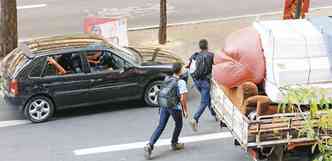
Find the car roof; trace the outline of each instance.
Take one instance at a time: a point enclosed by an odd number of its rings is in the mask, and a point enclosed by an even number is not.
[[[77,35],[72,35],[54,36],[45,38],[37,39],[21,43],[18,48],[20,48],[27,57],[32,58],[40,56],[60,54],[61,53],[71,52],[75,52],[85,50],[101,50],[112,47],[112,44],[108,43],[105,39],[99,36],[92,34],[75,34]]]

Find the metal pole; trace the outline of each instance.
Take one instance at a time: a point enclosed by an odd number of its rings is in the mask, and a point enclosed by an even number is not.
[[[296,7],[295,19],[300,19],[302,15],[301,16],[302,6],[302,2],[304,1],[300,0],[297,0]]]

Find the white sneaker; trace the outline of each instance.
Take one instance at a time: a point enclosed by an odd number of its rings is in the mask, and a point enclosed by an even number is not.
[[[196,120],[195,119],[191,119],[190,123],[193,131],[196,132],[198,131],[198,124]]]

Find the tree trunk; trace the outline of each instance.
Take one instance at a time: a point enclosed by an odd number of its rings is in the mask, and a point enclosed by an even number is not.
[[[302,10],[303,5],[302,7],[303,0],[297,0],[296,5],[295,19],[300,19],[301,18]]]
[[[159,36],[159,44],[165,44],[167,40],[167,0],[160,0],[160,19]]]
[[[17,47],[18,38],[17,31],[17,17],[16,0],[0,0],[0,57],[2,57],[6,55],[10,52]]]

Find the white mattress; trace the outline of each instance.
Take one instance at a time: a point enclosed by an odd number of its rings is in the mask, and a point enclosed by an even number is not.
[[[328,50],[322,34],[307,20],[288,20],[284,21],[263,21],[254,23],[254,26],[261,36],[262,48],[263,46],[266,65],[266,72],[265,91],[270,98],[275,102],[280,102],[282,99],[282,95],[279,89],[281,87],[295,85],[309,85],[317,84],[314,86],[322,86],[320,87],[331,89],[329,94],[332,96],[332,79],[331,68],[327,54]]]
[[[328,57],[316,57],[318,58],[302,59],[282,59],[271,61],[273,60],[266,60],[266,79],[267,79],[275,84],[282,86],[292,84],[307,84],[332,81],[332,74],[330,69],[330,65]]]
[[[261,37],[261,41],[266,59],[282,59],[297,58],[318,57],[322,57],[327,56],[326,44],[325,43],[322,35],[311,23],[306,20],[285,20],[281,21],[267,21],[255,22],[254,26],[259,33]]]

